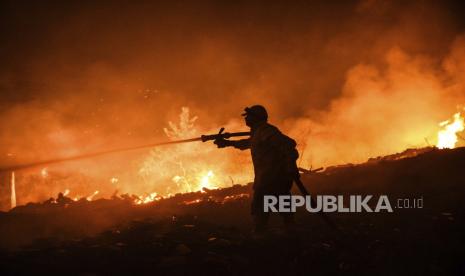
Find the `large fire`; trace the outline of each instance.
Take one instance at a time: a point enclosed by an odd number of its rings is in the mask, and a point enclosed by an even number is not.
[[[240,183],[247,183],[251,178],[251,171],[243,169],[250,167],[231,159],[213,146],[200,143],[189,143],[160,148],[153,148],[140,163],[138,174],[144,188],[137,191],[129,189],[124,184],[119,177],[113,176],[106,179],[116,190],[115,195],[131,195],[132,202],[137,205],[149,203],[173,196],[178,193],[199,192],[230,186],[236,180]],[[448,120],[439,123],[440,129],[437,133],[437,142],[436,147],[440,149],[457,147],[459,138],[464,139],[459,135],[465,128],[464,118],[461,112],[457,112]],[[196,137],[201,134],[194,125],[198,117],[191,117],[188,108],[183,108],[177,124],[169,122],[169,127],[163,130],[169,140],[176,140]],[[73,193],[68,187],[60,194],[74,201],[84,200],[92,201],[100,197],[107,197],[109,190],[96,190],[92,184],[88,184],[86,189],[84,184],[73,187]],[[32,178],[31,181],[47,185],[62,180],[68,183],[67,176],[61,176],[45,167],[38,171],[38,178]],[[13,176],[12,180],[11,207],[16,206],[16,199]],[[231,164],[236,164],[236,170],[231,170]],[[240,154],[236,150],[233,154]],[[55,193],[51,189],[49,193]]]
[[[138,174],[143,180],[145,185],[152,188],[158,195],[166,197],[179,193],[202,191],[204,189],[214,189],[230,185],[232,177],[246,184],[251,178],[251,168],[243,170],[247,165],[237,163],[237,160],[230,160],[227,154],[218,150],[213,146],[200,143],[189,143],[176,145],[164,148],[154,148],[143,162]],[[180,115],[178,125],[169,121],[169,128],[165,128],[164,131],[169,140],[175,140],[196,137],[201,134],[194,125],[198,117],[191,117],[188,108],[183,107]]]
[[[437,148],[441,149],[448,148],[454,148],[458,141],[458,133],[465,129],[464,124],[464,119],[460,112],[453,114],[453,120],[447,120],[438,124],[442,129],[438,132],[437,137]]]
[[[190,145],[181,145],[167,152],[157,151],[152,151],[152,157],[147,159],[140,171],[142,174],[152,170],[154,167],[158,168],[159,164],[168,161],[175,165],[179,168],[173,170],[182,172],[182,174],[176,174],[171,179],[174,189],[172,184],[166,188],[168,193],[164,195],[170,197],[173,192],[192,192],[201,191],[204,189],[215,189],[225,183],[223,178],[218,178],[214,172],[208,168],[208,164],[212,164],[209,162],[200,162],[192,161],[192,155],[196,149]],[[437,147],[440,149],[456,147],[458,141],[459,133],[464,130],[464,119],[460,112],[453,115],[453,119],[439,123],[441,129],[438,133]],[[165,129],[165,132],[170,139],[181,139],[189,137],[195,137],[197,134],[193,124],[197,117],[189,118],[189,109],[183,108],[180,118],[179,127],[170,122],[170,130]],[[137,205],[151,202],[164,198],[156,193],[152,193],[148,195],[140,197],[134,201]],[[224,174],[220,166],[217,170],[218,175]],[[157,159],[152,158],[157,157]]]
[[[142,152],[132,162],[131,166],[127,166],[127,171],[121,172],[110,171],[111,175],[103,173],[93,176],[71,171],[75,167],[42,167],[37,170],[33,169],[20,174],[18,181],[22,184],[19,193],[23,195],[19,199],[24,203],[45,200],[52,203],[62,202],[63,197],[73,201],[91,201],[101,198],[115,197],[130,198],[136,205],[149,203],[181,193],[200,192],[230,186],[235,183],[248,183],[252,178],[252,167],[249,160],[245,160],[243,157],[249,158],[248,153],[234,151],[234,159],[230,159],[232,155],[219,150],[210,143],[194,142],[153,148],[147,152]],[[177,123],[170,122],[164,130],[167,139],[174,141],[198,137],[202,134],[216,132],[212,130],[201,130],[194,126],[197,117],[191,117],[188,108],[183,107]],[[11,183],[11,208],[16,207],[16,198],[13,177]],[[28,186],[27,196],[23,196],[25,186]],[[56,199],[50,197],[58,194],[60,198]]]

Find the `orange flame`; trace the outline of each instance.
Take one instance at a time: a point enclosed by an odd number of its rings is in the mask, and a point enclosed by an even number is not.
[[[100,192],[98,190],[96,191],[91,195],[86,198],[88,201],[91,201],[93,198],[94,197]]]
[[[443,129],[438,132],[437,137],[437,148],[441,149],[450,148],[455,148],[457,141],[458,141],[457,134],[465,129],[464,123],[464,119],[459,112],[453,115],[453,121],[447,120],[440,123],[439,124]]]

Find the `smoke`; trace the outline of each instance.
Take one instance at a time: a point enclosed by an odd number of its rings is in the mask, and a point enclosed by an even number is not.
[[[162,129],[176,119],[183,106],[190,107],[190,114],[198,117],[195,125],[199,134],[213,132],[225,125],[228,131],[246,131],[239,115],[245,106],[258,103],[268,107],[271,122],[298,141],[302,166],[324,166],[352,162],[361,162],[371,157],[435,143],[437,123],[450,117],[464,102],[465,50],[463,21],[459,2],[351,1],[328,3],[314,1],[297,3],[226,3],[203,2],[149,3],[53,3],[29,4],[2,2],[1,26],[5,41],[0,53],[3,61],[0,72],[0,165],[8,165],[153,142],[168,139]],[[150,152],[132,152],[49,167],[50,175],[59,175],[60,181],[42,181],[44,185],[31,184],[41,169],[17,173],[18,202],[43,199],[69,188],[84,196],[103,189],[102,195],[118,192],[148,193],[156,189],[154,181],[142,181],[139,172]],[[200,144],[196,151],[206,151],[211,158],[200,158],[206,167],[215,167],[215,163],[232,164],[231,174],[244,166],[250,171],[250,159],[234,150],[216,151],[213,145]],[[109,182],[114,177],[119,179],[117,184]]]
[[[341,96],[331,102],[329,109],[321,114],[319,122],[308,118],[302,118],[295,123],[291,123],[293,131],[298,136],[302,130],[310,130],[308,139],[301,137],[302,143],[308,148],[304,160],[307,164],[326,165],[365,161],[370,157],[398,152],[408,148],[415,148],[435,145],[437,141],[438,123],[449,118],[454,113],[461,110],[465,101],[463,73],[460,76],[460,64],[464,64],[465,58],[463,51],[465,44],[464,36],[459,36],[452,45],[450,53],[438,63],[428,56],[409,54],[395,46],[384,55],[385,66],[377,66],[370,64],[359,64],[350,69],[347,73]]]

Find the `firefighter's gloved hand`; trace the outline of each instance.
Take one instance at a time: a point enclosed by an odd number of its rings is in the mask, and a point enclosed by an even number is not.
[[[228,146],[231,146],[232,144],[232,142],[228,140],[221,138],[214,140],[214,144],[217,145],[218,148],[224,148]]]

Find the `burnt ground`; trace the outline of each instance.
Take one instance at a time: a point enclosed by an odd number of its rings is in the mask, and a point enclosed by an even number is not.
[[[302,174],[303,181],[313,194],[347,195],[352,194],[388,195],[394,209],[394,213],[332,213],[331,218],[343,229],[340,233],[332,230],[315,214],[310,214],[301,209],[296,216],[298,226],[291,232],[281,228],[279,216],[273,216],[270,232],[263,236],[252,235],[248,195],[251,185],[239,186],[202,193],[185,194],[146,205],[133,206],[131,197],[121,197],[105,200],[33,204],[16,208],[6,213],[0,213],[0,275],[38,274],[101,275],[130,274],[154,274],[158,275],[207,274],[235,275],[240,274],[262,274],[369,275],[465,275],[465,215],[464,211],[465,189],[465,147],[452,150],[436,150],[408,151],[403,154],[373,159],[364,164],[328,168],[323,172]],[[397,199],[423,199],[423,208],[396,208]]]

